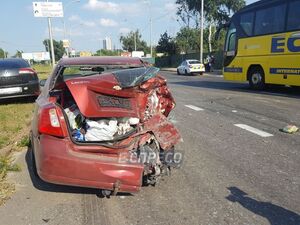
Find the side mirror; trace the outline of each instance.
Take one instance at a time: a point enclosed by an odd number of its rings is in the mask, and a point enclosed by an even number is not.
[[[39,83],[41,87],[45,86],[46,80],[47,79],[42,79],[42,81],[41,79]]]

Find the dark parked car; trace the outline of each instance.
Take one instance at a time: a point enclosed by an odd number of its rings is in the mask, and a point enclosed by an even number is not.
[[[97,188],[103,190],[104,195],[120,192],[137,192],[143,183],[154,185],[160,176],[169,173],[170,168],[176,164],[174,158],[174,146],[180,141],[180,136],[176,128],[167,118],[170,112],[175,106],[174,100],[166,84],[166,80],[158,74],[159,68],[150,67],[138,58],[120,57],[82,57],[64,59],[60,60],[53,72],[45,83],[41,95],[37,98],[35,112],[33,118],[31,135],[33,167],[42,180],[52,183]]]
[[[39,80],[37,74],[24,59],[0,59],[0,99],[7,98],[19,97],[32,96],[39,96],[40,92]]]

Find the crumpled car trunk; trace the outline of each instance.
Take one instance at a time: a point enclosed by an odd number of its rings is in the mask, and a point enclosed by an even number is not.
[[[146,68],[139,68],[137,69],[122,70],[109,74],[71,79],[66,82],[67,87],[74,99],[75,104],[65,110],[68,116],[71,129],[78,129],[83,128],[75,124],[75,118],[79,115],[83,118],[79,119],[80,125],[83,121],[87,126],[84,140],[89,141],[108,141],[113,140],[112,136],[118,136],[127,134],[128,132],[136,130],[137,127],[157,114],[166,118],[175,105],[174,100],[166,85],[166,80],[157,74],[158,70]],[[78,140],[84,141],[80,137]]]
[[[172,109],[175,107],[175,103],[164,78],[158,74],[158,69],[153,67],[138,68],[122,70],[109,73],[78,78],[70,79],[65,82],[66,88],[60,102],[68,118],[69,127],[74,141],[78,144],[102,144],[107,148],[111,148],[110,153],[115,153],[120,154],[121,151],[131,154],[141,162],[144,166],[144,175],[148,184],[155,184],[159,175],[168,171],[173,160],[166,162],[161,156],[161,154],[174,151],[174,147],[181,139],[179,132],[175,127],[167,118]],[[141,159],[143,155],[152,155],[155,154],[156,158],[146,159]],[[98,153],[106,153],[108,152],[100,149]]]

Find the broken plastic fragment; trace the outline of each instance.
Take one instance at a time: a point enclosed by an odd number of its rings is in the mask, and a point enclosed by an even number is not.
[[[297,126],[293,125],[289,125],[279,130],[285,133],[291,134],[296,133],[299,129]]]

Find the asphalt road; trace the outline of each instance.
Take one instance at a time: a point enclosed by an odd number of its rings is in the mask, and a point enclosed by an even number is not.
[[[171,177],[166,177],[155,187],[144,187],[140,193],[133,195],[119,195],[110,199],[98,197],[96,189],[73,188],[48,184],[38,180],[31,175],[29,154],[21,153],[18,158],[23,167],[22,172],[11,174],[9,179],[17,182],[17,192],[0,210],[1,224],[99,224],[119,225],[126,224],[158,224],[165,225],[200,224],[221,225],[225,224],[300,225],[300,132],[291,135],[280,132],[279,129],[289,124],[300,125],[300,94],[290,89],[277,87],[261,93],[249,90],[247,84],[225,82],[221,77],[197,76],[180,76],[167,72],[162,72],[168,80],[177,104],[173,120],[181,132],[184,142],[178,145],[177,149],[185,153],[182,169],[173,170]]]

